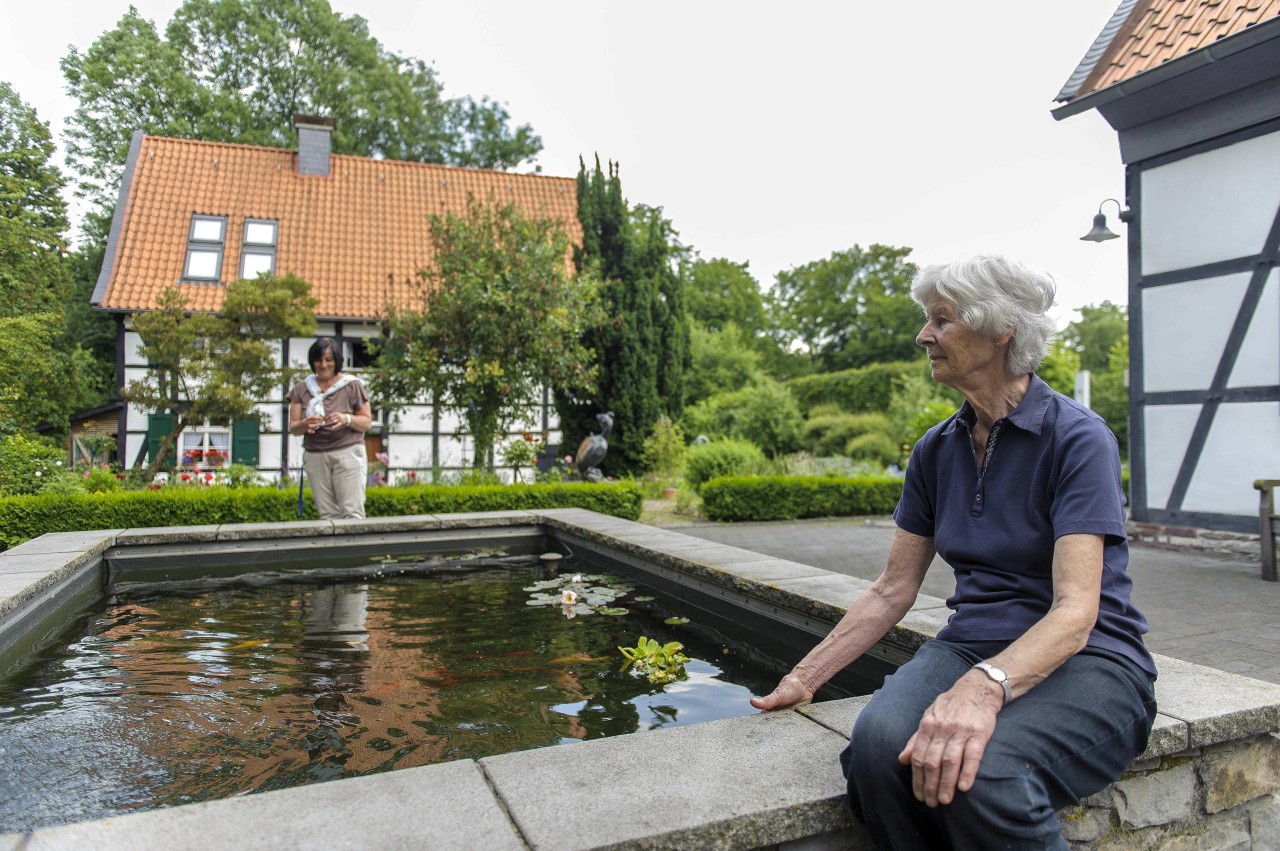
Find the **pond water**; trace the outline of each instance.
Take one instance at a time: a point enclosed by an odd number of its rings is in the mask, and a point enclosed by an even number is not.
[[[71,640],[49,648],[25,670],[0,683],[0,833],[465,758],[470,758],[753,713],[748,698],[773,688],[780,671],[745,660],[745,649],[664,621],[680,613],[625,581],[586,572],[577,583],[566,569],[556,581],[537,582],[529,570],[489,569],[400,576],[258,574],[230,579],[119,585],[82,617]],[[619,646],[635,646],[640,637],[682,642],[690,659],[684,677],[662,687],[623,667]]]

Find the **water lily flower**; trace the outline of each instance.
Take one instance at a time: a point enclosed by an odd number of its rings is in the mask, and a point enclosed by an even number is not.
[[[578,599],[577,593],[570,589],[564,589],[561,600],[562,605],[568,606],[572,606],[576,604]]]
[[[583,580],[581,574],[574,574],[571,578],[572,583],[582,583]]]

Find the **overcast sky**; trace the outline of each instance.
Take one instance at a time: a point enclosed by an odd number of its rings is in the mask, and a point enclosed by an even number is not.
[[[1098,244],[1079,241],[1103,198],[1123,198],[1123,173],[1115,134],[1094,111],[1058,122],[1049,115],[1055,96],[1118,5],[1118,0],[988,0],[978,3],[932,0],[904,3],[653,0],[646,2],[470,0],[330,0],[336,11],[366,17],[372,34],[393,51],[433,62],[449,95],[487,95],[506,104],[515,123],[530,123],[546,145],[537,162],[547,175],[574,176],[580,154],[619,161],[627,199],[663,208],[684,241],[705,257],[744,261],[764,288],[778,272],[859,244],[907,245],[920,265],[983,252],[1003,252],[1051,272],[1059,282],[1060,315],[1103,300],[1127,303],[1125,239]],[[72,108],[58,64],[71,43],[83,51],[126,12],[128,0],[0,0],[0,74],[58,135]],[[180,0],[133,0],[140,13],[163,30]],[[1112,229],[1123,232],[1108,204]]]

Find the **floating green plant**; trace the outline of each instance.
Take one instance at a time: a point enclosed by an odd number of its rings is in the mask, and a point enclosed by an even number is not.
[[[686,676],[684,665],[690,660],[680,651],[684,648],[680,642],[672,641],[664,645],[652,639],[641,636],[635,648],[622,647],[618,648],[626,660],[621,670],[632,669],[634,673],[647,677],[651,684],[664,684]]]

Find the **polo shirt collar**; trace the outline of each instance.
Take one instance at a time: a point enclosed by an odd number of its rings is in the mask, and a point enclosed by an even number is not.
[[[1042,379],[1032,372],[1028,389],[1019,405],[1005,419],[1010,423],[1024,430],[1038,435],[1041,431],[1042,424],[1054,392]],[[957,428],[957,422],[962,421],[970,430],[976,421],[976,414],[967,399],[941,434],[950,434]]]

